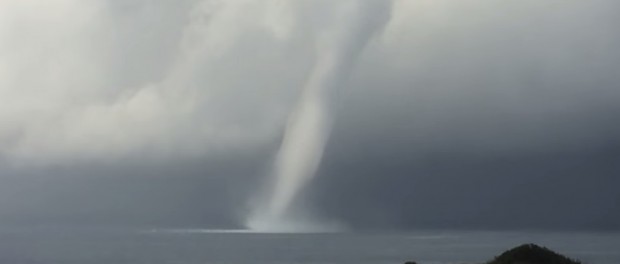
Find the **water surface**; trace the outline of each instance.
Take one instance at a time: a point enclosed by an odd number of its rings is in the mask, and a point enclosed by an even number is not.
[[[375,264],[402,263],[407,260],[414,260],[422,264],[475,263],[482,262],[507,249],[523,243],[539,243],[571,257],[578,258],[587,263],[598,264],[620,264],[620,234],[594,233],[476,232],[426,231],[399,233],[356,233],[282,234],[252,233],[236,231],[178,230],[153,230],[57,229],[36,229],[32,230],[4,230],[0,232],[0,263],[91,264],[137,263],[142,264],[177,264],[220,263],[224,264],[311,263]]]

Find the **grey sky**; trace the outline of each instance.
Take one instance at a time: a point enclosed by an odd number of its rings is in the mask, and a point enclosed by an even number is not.
[[[277,150],[286,120],[314,58],[310,40],[317,28],[328,27],[338,19],[323,19],[331,1],[322,0],[310,5],[308,1],[145,1],[68,0],[62,1],[3,1],[0,5],[0,224],[70,224],[236,227],[245,213],[248,198],[259,188]],[[620,3],[613,0],[525,0],[503,1],[481,0],[401,0],[394,3],[391,19],[384,31],[367,46],[341,96],[334,129],[317,179],[306,189],[301,202],[325,217],[342,221],[354,227],[373,228],[427,227],[448,228],[549,228],[620,229],[620,208],[620,64]]]

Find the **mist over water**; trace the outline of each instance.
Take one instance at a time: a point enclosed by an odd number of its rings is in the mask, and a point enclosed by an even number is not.
[[[315,62],[304,85],[300,99],[294,111],[290,114],[284,137],[273,167],[273,174],[270,180],[271,188],[264,201],[255,208],[247,223],[250,229],[284,229],[290,231],[312,229],[334,229],[334,225],[324,225],[292,215],[290,208],[294,202],[297,194],[315,174],[319,166],[334,118],[334,113],[338,100],[339,88],[343,86],[363,49],[375,33],[385,26],[392,1],[353,1],[325,2],[317,2],[330,10],[330,23],[319,27],[313,40],[316,54]]]

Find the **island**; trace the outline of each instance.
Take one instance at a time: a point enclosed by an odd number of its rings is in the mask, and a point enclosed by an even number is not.
[[[578,260],[572,259],[555,252],[545,247],[534,244],[524,244],[506,251],[484,264],[583,264]],[[408,261],[404,264],[418,264],[414,261]]]

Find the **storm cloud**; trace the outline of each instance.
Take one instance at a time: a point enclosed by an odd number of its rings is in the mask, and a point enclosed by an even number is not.
[[[238,227],[248,201],[263,180],[279,146],[288,116],[316,59],[311,39],[317,28],[328,26],[323,14],[330,11],[330,1],[175,1],[150,1],[62,0],[41,2],[21,0],[0,2],[0,220],[0,224],[68,224]],[[300,202],[321,214],[360,228],[620,228],[620,123],[618,119],[620,112],[620,30],[620,4],[611,0],[492,1],[488,0],[395,0],[389,23],[364,49],[342,91],[338,114],[317,179],[306,189]]]

